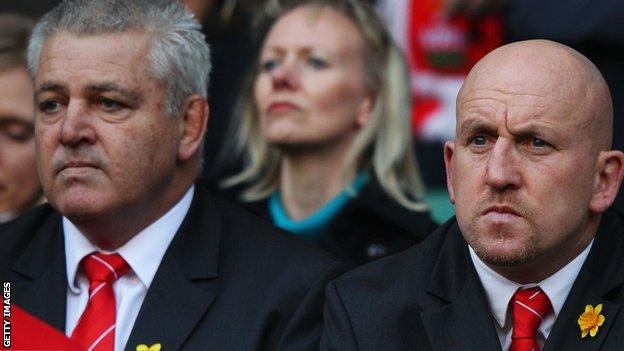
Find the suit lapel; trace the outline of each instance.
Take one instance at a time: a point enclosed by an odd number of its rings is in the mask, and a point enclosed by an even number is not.
[[[61,226],[60,215],[54,213],[47,218],[35,235],[31,243],[16,263],[13,269],[19,278],[14,280],[13,287],[15,304],[64,333],[65,332],[67,279],[65,263],[64,244]]]
[[[428,292],[436,297],[448,302],[448,304],[435,308],[425,310],[421,316],[428,337],[433,350],[465,350],[500,351],[501,348],[482,286],[470,259],[467,249],[467,245],[463,239],[455,222],[450,228],[439,258],[433,272]]]
[[[571,350],[569,351],[580,350],[595,351],[600,350],[602,345],[605,340],[613,321],[619,312],[619,305],[612,302],[598,298],[587,298],[584,303],[579,303],[577,307],[584,307],[575,309],[572,314],[572,318],[560,319],[566,322],[561,328],[563,332],[558,336],[559,342],[557,343],[554,337],[552,342],[548,342],[549,348],[544,347],[544,351],[565,350]],[[598,333],[594,338],[589,335],[582,339],[579,326],[577,322],[578,317],[583,313],[585,304],[596,306],[598,304],[603,304],[603,309],[601,314],[605,316],[605,322],[599,329]]]
[[[604,215],[597,233],[595,237],[593,246],[579,274],[544,346],[544,351],[568,350],[596,351],[600,349],[607,336],[612,325],[619,312],[620,304],[613,302],[614,293],[620,290],[624,281],[624,232],[622,221],[617,219],[618,215],[610,211]],[[603,305],[601,314],[605,316],[605,321],[595,337],[587,336],[581,339],[581,332],[577,320],[584,311],[586,305],[596,306],[599,304]]]
[[[216,295],[218,284],[217,278],[219,238],[221,229],[219,212],[215,205],[210,203],[197,186],[193,202],[188,214],[162,260],[158,270],[144,300],[125,349],[135,351],[137,344],[148,344],[161,343],[163,350],[174,350],[180,348],[202,318],[206,314]]]

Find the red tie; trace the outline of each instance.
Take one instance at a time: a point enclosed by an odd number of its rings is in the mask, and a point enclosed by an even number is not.
[[[527,289],[518,289],[511,299],[512,307],[513,325],[512,342],[509,351],[541,351],[536,338],[537,331],[543,319],[551,310],[551,305],[548,296],[538,287]]]
[[[81,263],[89,281],[89,300],[85,309],[72,333],[71,338],[80,344],[88,351],[114,351],[116,305],[114,292],[112,286],[116,280],[128,272],[130,268],[123,258],[118,254],[107,255],[100,253],[94,253],[84,258]]]

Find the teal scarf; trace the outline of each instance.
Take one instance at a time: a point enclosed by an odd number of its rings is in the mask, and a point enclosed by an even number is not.
[[[291,220],[284,208],[278,190],[270,196],[268,205],[270,214],[274,224],[279,227],[309,240],[315,241],[319,238],[329,224],[344,207],[351,198],[355,197],[368,181],[370,177],[369,172],[361,172],[347,188],[313,214],[306,218],[301,220]]]

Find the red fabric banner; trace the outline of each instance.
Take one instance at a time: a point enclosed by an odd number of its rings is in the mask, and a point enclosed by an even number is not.
[[[55,350],[74,351],[85,351],[72,341],[62,332],[56,329],[15,305],[11,305],[10,318],[4,318],[5,323],[4,328],[4,338],[1,350],[42,350],[51,351]],[[10,346],[6,347],[8,341],[10,342]]]

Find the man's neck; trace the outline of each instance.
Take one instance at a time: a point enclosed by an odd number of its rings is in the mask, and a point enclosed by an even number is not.
[[[153,199],[143,204],[139,204],[130,209],[126,208],[119,210],[113,210],[108,213],[101,213],[93,218],[68,218],[96,247],[109,251],[113,251],[122,246],[143,230],[160,218],[175,206],[183,197],[188,192],[192,185],[173,192],[169,195],[165,194],[161,195],[158,199]]]

